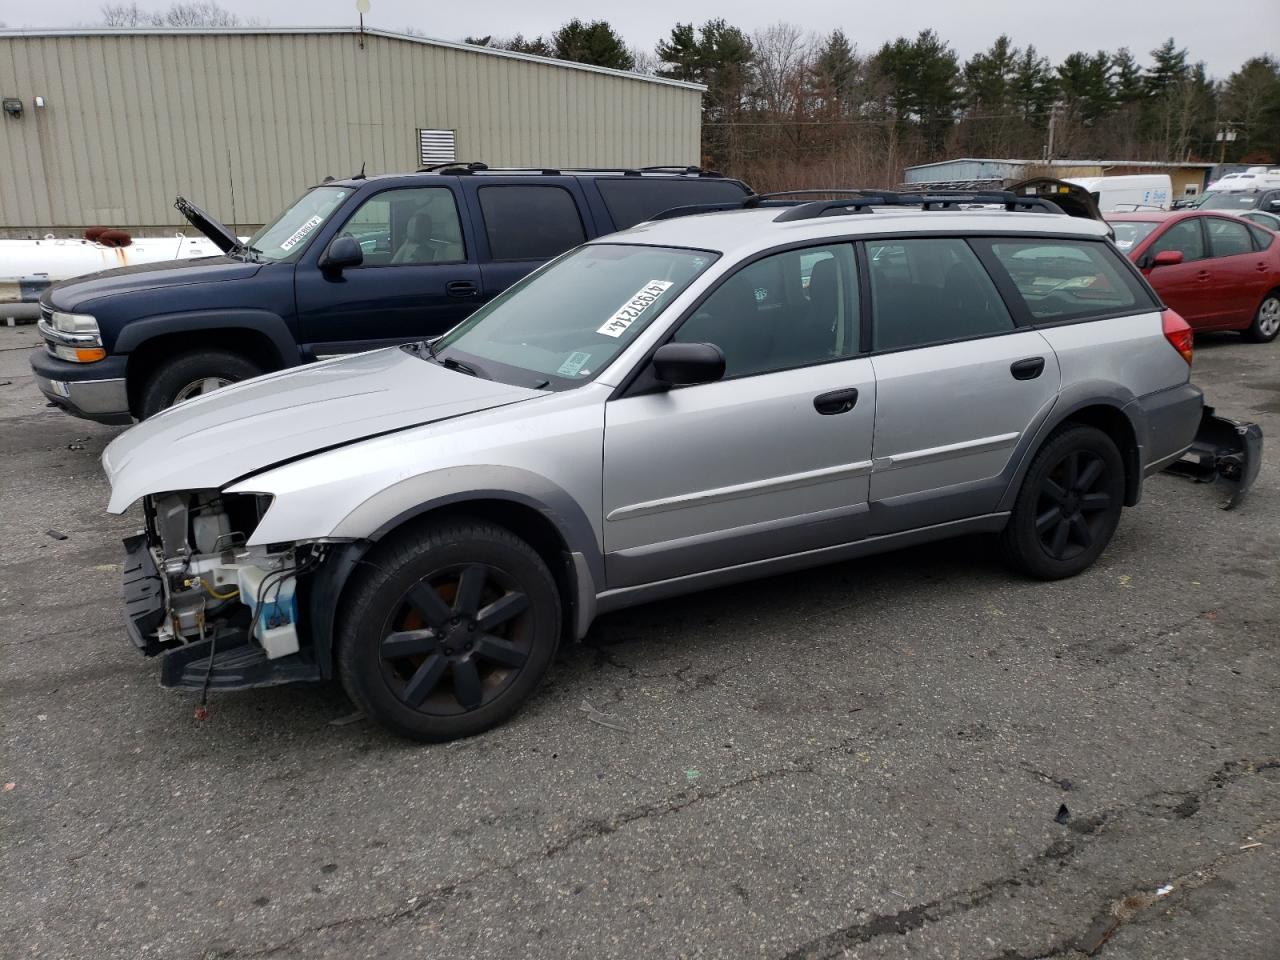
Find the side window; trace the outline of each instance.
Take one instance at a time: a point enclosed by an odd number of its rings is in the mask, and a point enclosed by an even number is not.
[[[740,377],[815,364],[851,356],[858,351],[858,304],[851,245],[840,244],[778,253],[745,266],[716,289],[681,326],[673,338],[680,342],[710,342],[720,347],[726,357],[726,377]]]
[[[1247,226],[1242,222],[1218,217],[1206,218],[1207,231],[1209,236],[1210,252],[1211,257],[1225,257],[1253,253],[1253,245]]]
[[[601,177],[596,179],[596,184],[617,230],[628,228],[670,208],[699,204],[741,202],[747,195],[742,186],[734,181],[708,178],[686,178],[634,177]]]
[[[1000,240],[989,243],[998,264],[1007,272],[1034,320],[1050,322],[1156,309],[1155,305],[1112,249],[1103,242],[1060,240]]]
[[[548,260],[585,241],[585,231],[573,196],[566,189],[556,186],[513,186],[482,186],[478,192],[492,259],[497,260]]]
[[[958,239],[909,239],[866,242],[872,304],[872,341],[874,350],[895,350],[1007,332],[1014,328],[1014,323],[989,275],[965,241]]]
[[[1153,258],[1156,254],[1166,250],[1176,250],[1182,252],[1184,262],[1202,259],[1206,256],[1201,225],[1198,218],[1191,218],[1175,224],[1158,237],[1146,252],[1146,256]]]
[[[458,211],[452,192],[445,187],[384,190],[366,200],[347,221],[340,234],[355,237],[363,249],[365,266],[414,265],[465,261],[466,257]]]
[[[1267,250],[1275,238],[1274,234],[1250,222],[1249,229],[1254,241],[1254,246],[1257,251]],[[1280,229],[1280,222],[1275,226]]]

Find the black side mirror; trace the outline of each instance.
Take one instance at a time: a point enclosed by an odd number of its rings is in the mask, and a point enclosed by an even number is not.
[[[339,236],[332,241],[327,250],[320,260],[319,265],[322,270],[337,271],[361,265],[364,260],[363,251],[359,243],[353,236]]]
[[[725,374],[725,358],[719,347],[709,343],[683,343],[671,342],[659,347],[652,359],[653,372],[656,379],[666,384],[674,386],[702,384],[720,380]]]

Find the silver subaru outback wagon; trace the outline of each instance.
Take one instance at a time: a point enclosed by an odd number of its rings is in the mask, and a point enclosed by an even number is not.
[[[980,209],[813,201],[660,219],[579,247],[535,272],[438,340],[343,358],[260,377],[181,404],[130,429],[103,453],[114,513],[143,500],[146,530],[126,541],[125,601],[128,635],[146,655],[163,654],[162,684],[207,692],[337,676],[360,709],[397,733],[429,741],[471,735],[507,719],[539,684],[561,639],[581,638],[599,613],[717,585],[978,531],[997,535],[1014,567],[1043,580],[1076,575],[1097,559],[1149,474],[1178,459],[1195,440],[1203,396],[1190,382],[1191,334],[1109,242],[1106,226],[1027,201]]]

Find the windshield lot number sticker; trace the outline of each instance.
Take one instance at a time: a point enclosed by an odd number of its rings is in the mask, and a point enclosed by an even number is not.
[[[302,224],[292,235],[280,244],[281,249],[287,251],[291,249],[304,239],[311,232],[323,222],[321,216],[313,216]]]
[[[598,329],[596,333],[615,338],[621,337],[628,329],[667,289],[673,285],[673,281],[651,280],[617,310],[613,316]]]
[[[560,366],[556,371],[557,375],[565,377],[571,377],[576,376],[590,358],[590,353],[580,351],[576,351],[569,356]]]

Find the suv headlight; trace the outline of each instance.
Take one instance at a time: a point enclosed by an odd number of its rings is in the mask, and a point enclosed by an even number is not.
[[[95,316],[65,313],[54,311],[50,314],[53,328],[59,332],[68,334],[89,335],[98,337],[100,333]]]

